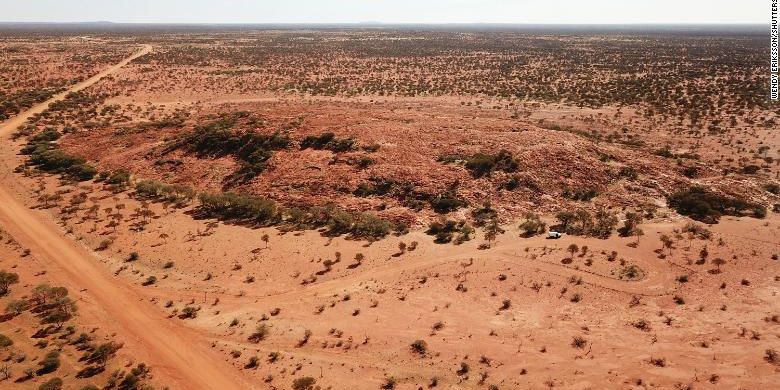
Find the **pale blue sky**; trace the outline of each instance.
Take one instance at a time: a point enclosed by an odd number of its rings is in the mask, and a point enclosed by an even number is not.
[[[367,21],[390,23],[672,23],[769,23],[769,0],[763,0],[522,0],[274,0],[73,0],[0,0],[0,21],[13,22],[63,22],[96,21],[169,23],[350,23]]]

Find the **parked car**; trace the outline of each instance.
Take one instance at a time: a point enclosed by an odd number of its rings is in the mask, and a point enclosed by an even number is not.
[[[559,232],[551,231],[549,232],[548,233],[548,239],[557,239],[561,238],[563,234]]]

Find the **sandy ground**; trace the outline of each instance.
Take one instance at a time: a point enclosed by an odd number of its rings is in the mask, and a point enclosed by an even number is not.
[[[763,220],[725,217],[720,224],[708,227],[714,233],[710,239],[690,238],[679,230],[689,221],[664,209],[641,226],[646,234],[639,240],[614,236],[607,240],[567,236],[559,240],[520,237],[516,222],[508,225],[489,250],[481,250],[482,232],[462,245],[438,245],[420,230],[372,243],[325,237],[316,231],[282,233],[275,229],[258,229],[193,218],[191,208],[176,209],[159,204],[142,204],[128,191],[116,192],[102,183],[64,184],[50,175],[24,176],[10,172],[22,159],[14,153],[22,144],[7,142],[1,155],[3,186],[0,190],[0,224],[48,268],[47,276],[80,292],[87,320],[100,318],[127,343],[126,352],[151,365],[156,379],[174,389],[205,388],[223,389],[264,388],[289,389],[295,378],[313,377],[322,388],[377,389],[393,377],[398,388],[484,389],[493,384],[500,389],[671,389],[772,388],[780,379],[780,365],[766,360],[766,351],[780,349],[780,261],[772,258],[780,252],[780,218],[776,213]],[[79,193],[88,193],[90,201],[69,214],[62,210]],[[632,264],[642,276],[630,281],[620,275]],[[674,238],[674,247],[664,249],[658,239],[663,233]],[[46,206],[39,196],[56,193],[62,198]],[[110,213],[120,213],[119,227],[108,227]],[[186,307],[198,309],[195,318],[179,318]],[[259,326],[266,326],[265,338],[249,340]],[[416,339],[426,341],[423,353],[411,350]],[[570,244],[588,248],[573,255],[566,251]],[[399,251],[399,243],[417,243],[414,250]],[[154,214],[146,220],[137,212],[147,206]],[[87,205],[98,205],[99,215],[89,216]],[[711,262],[717,257],[725,261],[719,267]],[[3,129],[6,135],[15,127],[8,123]],[[144,287],[150,275],[157,281]],[[133,251],[139,259],[127,261]],[[95,251],[106,240],[107,248]]]
[[[14,184],[6,182],[0,192],[0,220],[3,226],[21,245],[34,251],[43,261],[47,261],[66,285],[84,291],[94,303],[105,310],[110,320],[119,323],[123,334],[146,359],[152,365],[157,368],[165,379],[170,379],[172,385],[183,388],[241,388],[249,385],[222,369],[220,364],[209,352],[198,345],[197,338],[185,329],[167,320],[131,290],[116,283],[107,272],[96,264],[91,253],[83,247],[63,237],[61,230],[44,216],[30,210],[17,200],[7,189]],[[66,94],[60,94],[5,123],[0,130],[0,136],[7,137],[22,123],[36,113],[42,112],[50,104],[63,98]],[[91,85],[135,59],[150,52],[152,46],[145,46],[142,50],[84,82],[73,87],[67,92],[75,92]],[[6,181],[9,171],[4,171]],[[10,167],[6,158],[5,168]]]
[[[186,324],[201,336],[212,340],[216,349],[244,375],[259,385],[271,377],[270,386],[287,389],[293,378],[309,375],[334,388],[377,388],[387,376],[398,378],[400,388],[418,388],[437,376],[440,388],[479,388],[479,374],[483,372],[500,388],[545,388],[550,383],[559,388],[672,388],[681,384],[705,388],[761,388],[778,379],[777,367],[762,360],[765,349],[778,348],[778,325],[772,319],[780,310],[777,299],[780,266],[770,257],[780,250],[774,238],[780,231],[780,221],[727,218],[711,229],[714,235],[710,240],[680,238],[671,253],[659,259],[660,234],[673,235],[686,221],[678,218],[659,219],[643,225],[646,234],[633,249],[634,238],[591,239],[571,237],[555,240],[519,238],[517,229],[509,225],[490,250],[478,250],[481,237],[460,246],[433,244],[431,238],[419,232],[371,244],[323,237],[317,232],[287,233],[193,220],[186,211],[150,205],[156,216],[141,232],[132,230],[139,218],[129,215],[116,231],[105,227],[107,219],[93,220],[70,216],[62,222],[70,237],[93,249],[108,237],[114,238],[110,248],[99,253],[100,265],[117,273],[116,282],[133,287],[145,300],[170,313],[172,322]],[[107,208],[121,203],[128,212],[141,206],[138,201],[96,185],[68,189],[65,198],[87,188]],[[714,264],[695,264],[705,246],[711,258],[727,258],[721,273],[712,273]],[[637,265],[645,275],[638,281],[620,280],[620,271],[629,265]],[[589,246],[588,253],[565,265],[570,243]],[[269,326],[269,336],[258,344],[246,340],[259,323]],[[428,342],[429,354],[418,358],[408,346],[418,339]],[[186,306],[200,307],[197,318],[189,320],[174,318]],[[419,242],[417,249],[399,255],[398,242]],[[582,350],[569,345],[574,337],[584,337],[589,345]],[[468,362],[473,372],[466,376],[455,373],[461,362]],[[335,260],[338,252],[342,260],[324,274],[323,260]],[[261,357],[260,368],[244,369],[251,356]],[[45,177],[47,192],[62,189],[56,181]],[[140,287],[150,275],[159,280],[152,286]],[[139,261],[125,262],[130,251],[139,253]],[[650,358],[665,359],[663,368],[650,363]],[[308,343],[299,345],[307,329],[312,333]],[[360,252],[366,258],[358,267],[353,259]],[[279,353],[278,361],[269,362],[270,353]],[[674,297],[683,297],[685,305],[674,304]],[[300,284],[314,275],[317,281],[306,285]],[[504,299],[512,302],[509,308],[501,309]],[[45,178],[32,178],[28,188]],[[264,233],[270,236],[267,244],[260,239]],[[641,319],[648,326],[638,328]],[[677,281],[686,275],[687,283]]]

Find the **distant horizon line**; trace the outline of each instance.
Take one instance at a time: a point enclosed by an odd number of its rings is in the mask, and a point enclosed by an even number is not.
[[[251,25],[387,25],[391,26],[400,25],[432,25],[436,26],[447,25],[493,25],[516,26],[765,26],[769,26],[769,23],[755,22],[694,22],[690,23],[682,22],[634,22],[618,23],[614,22],[606,23],[579,23],[557,22],[385,22],[375,21],[353,22],[127,22],[105,21],[98,20],[94,21],[0,21],[0,25],[9,24],[56,24],[69,25],[78,24],[153,25],[187,25],[210,26]]]

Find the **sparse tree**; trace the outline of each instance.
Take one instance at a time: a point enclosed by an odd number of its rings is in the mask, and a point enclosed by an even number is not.
[[[638,245],[640,241],[640,238],[644,235],[644,231],[640,228],[635,228],[634,231],[634,235],[636,238],[636,242],[635,240],[636,245]]]
[[[485,227],[485,238],[488,242],[488,247],[492,246],[492,242],[496,239],[499,234],[503,234],[504,230],[500,226],[498,222],[493,218]]]
[[[19,283],[19,278],[18,274],[10,272],[6,272],[5,270],[0,270],[0,296],[6,295],[9,291],[11,285]]]
[[[662,242],[663,248],[668,249],[671,256],[672,252],[674,242],[672,238],[667,235],[663,234],[660,237],[660,241]]]
[[[526,215],[525,221],[518,227],[521,229],[523,237],[530,237],[535,235],[544,233],[546,229],[546,225],[540,218],[537,214],[530,213]]]
[[[579,247],[575,244],[573,243],[569,245],[567,249],[570,254],[570,257],[573,258],[575,253],[576,253],[579,251]]]
[[[721,271],[721,266],[725,265],[727,263],[726,260],[723,259],[719,257],[712,260],[711,263],[717,267],[716,269],[717,273],[720,273]]]

